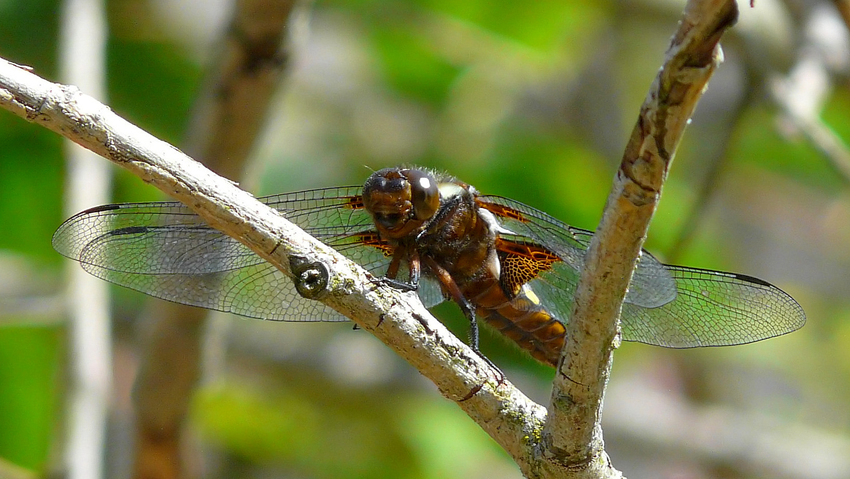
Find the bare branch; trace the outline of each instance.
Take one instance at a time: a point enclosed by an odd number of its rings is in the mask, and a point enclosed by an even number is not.
[[[603,392],[610,372],[618,314],[666,174],[684,129],[709,78],[720,59],[719,38],[738,16],[735,2],[715,0],[689,3],[677,33],[673,37],[665,65],[653,84],[624,155],[600,228],[591,246],[576,297],[576,306],[556,380],[549,414],[506,381],[500,383],[486,363],[436,321],[413,294],[378,285],[367,272],[289,223],[286,219],[167,144],[134,127],[92,99],[68,87],[51,84],[0,60],[0,105],[33,122],[39,123],[68,137],[129,170],[189,206],[214,227],[235,238],[292,278],[293,261],[318,265],[327,270],[327,286],[316,297],[371,332],[434,382],[444,396],[456,402],[513,457],[527,477],[620,477],[604,453],[600,421]]]
[[[627,147],[601,222],[589,250],[576,295],[576,305],[567,333],[569,339],[564,349],[555,381],[544,438],[551,454],[550,467],[581,471],[576,477],[615,477],[620,474],[612,468],[603,448],[600,420],[603,394],[609,377],[620,309],[667,172],[686,125],[712,73],[722,57],[718,42],[721,36],[737,19],[737,5],[733,0],[689,1],[668,50],[665,62],[650,89]]]
[[[327,271],[327,288],[318,295],[324,303],[352,319],[394,350],[433,382],[445,397],[454,401],[511,455],[526,474],[530,476],[546,411],[506,381],[499,382],[489,365],[429,314],[414,292],[403,293],[375,282],[370,274],[326,245],[316,240],[227,180],[217,176],[167,143],[157,139],[113,113],[105,106],[71,87],[51,83],[0,59],[0,106],[26,119],[55,131],[123,167],[190,207],[209,224],[236,239],[291,277],[290,259],[304,258],[307,262],[321,264]]]

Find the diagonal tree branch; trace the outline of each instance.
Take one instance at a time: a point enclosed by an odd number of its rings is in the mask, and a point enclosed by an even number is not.
[[[311,237],[229,181],[216,175],[169,144],[155,138],[117,115],[106,106],[70,87],[48,82],[0,58],[0,106],[31,122],[47,127],[110,160],[187,205],[212,226],[235,238],[292,278],[290,260],[298,258],[309,264],[320,264],[327,272],[327,287],[318,295],[322,302],[354,320],[359,326],[371,332],[431,380],[445,397],[454,401],[514,458],[528,476],[538,451],[540,433],[545,417],[545,409],[533,402],[507,381],[500,382],[489,365],[429,314],[413,291],[404,293],[376,282],[370,274],[329,247]]]
[[[584,477],[617,476],[604,452],[600,422],[604,392],[610,373],[620,310],[668,170],[684,130],[709,79],[722,57],[718,42],[724,32],[736,22],[738,12],[736,2],[728,0],[688,1],[678,28],[671,41],[664,64],[653,83],[642,107],[619,169],[599,227],[589,249],[576,295],[576,305],[567,332],[568,337],[555,380],[543,441],[557,460],[548,461],[553,471],[562,468],[585,472]]]

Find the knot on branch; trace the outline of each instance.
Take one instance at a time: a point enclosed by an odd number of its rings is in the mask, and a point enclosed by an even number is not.
[[[293,279],[297,292],[303,297],[307,299],[320,299],[327,291],[329,276],[328,268],[322,262],[310,262],[306,258],[298,256],[292,256],[290,259],[290,265],[293,275]]]

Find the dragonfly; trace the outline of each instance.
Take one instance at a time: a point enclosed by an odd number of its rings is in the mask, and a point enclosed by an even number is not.
[[[391,285],[416,292],[428,308],[449,299],[457,303],[470,322],[470,344],[478,352],[478,320],[482,320],[543,363],[555,366],[563,345],[583,262],[594,232],[570,226],[543,212],[506,197],[481,195],[474,187],[446,174],[413,167],[396,167],[375,171],[362,186],[321,188],[262,197],[258,200]],[[66,220],[53,235],[52,245],[61,254],[80,263],[86,271],[102,279],[166,300],[271,321],[343,321],[348,319],[318,301],[303,298],[287,276],[234,239],[209,226],[189,208],[178,202],[108,204],[86,210]],[[642,251],[621,309],[621,339],[672,348],[739,345],[782,335],[801,328],[807,319],[802,308],[791,296],[769,283],[747,275],[664,264],[646,251]]]

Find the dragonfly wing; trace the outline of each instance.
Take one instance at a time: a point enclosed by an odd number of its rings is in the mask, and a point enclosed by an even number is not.
[[[759,279],[743,275],[676,266],[665,265],[670,275],[676,281],[677,293],[676,299],[656,308],[647,308],[632,304],[624,304],[621,319],[624,339],[673,348],[683,348],[745,344],[789,333],[802,327],[806,320],[802,307],[784,291]]]
[[[512,233],[499,235],[507,239],[513,238],[517,241],[530,241],[542,246],[559,257],[563,263],[554,265],[552,271],[541,272],[546,283],[560,286],[561,292],[552,292],[551,297],[563,297],[555,303],[560,319],[569,317],[572,312],[572,302],[586,253],[594,234],[592,231],[570,226],[541,211],[507,198],[492,196],[481,196],[479,200],[479,205],[494,214],[504,229]],[[637,267],[625,299],[626,303],[652,308],[661,306],[674,300],[677,294],[676,283],[664,265],[647,252],[643,251],[638,261]]]
[[[665,266],[646,250],[642,250],[624,301],[642,307],[653,308],[661,306],[674,300],[677,294],[676,283]],[[574,238],[580,244],[584,251],[589,248],[594,232],[573,227],[569,227]],[[583,266],[583,257],[579,267]]]
[[[498,236],[507,238],[512,237],[520,241],[529,241],[546,248],[559,257],[570,269],[578,271],[582,268],[585,254],[592,232],[572,227],[541,211],[511,199],[497,196],[478,196],[477,201],[479,206],[493,214],[503,229]]]
[[[623,339],[674,348],[744,344],[788,333],[800,328],[805,322],[805,315],[800,305],[783,291],[761,280],[743,275],[662,264],[648,252],[642,251],[622,308],[621,323]],[[528,284],[552,315],[565,323],[572,313],[575,291],[586,252],[594,232],[569,226],[543,212],[506,198],[486,196],[479,198],[479,206],[493,213],[503,227],[512,233],[499,235],[513,242],[532,242],[559,257],[561,261],[551,262],[551,267],[541,269]]]
[[[268,320],[336,321],[346,319],[318,302],[305,300],[297,294],[291,280],[240,243],[210,227],[187,207],[175,202],[110,205],[90,209],[72,217],[60,226],[53,238],[54,247],[62,254],[81,263],[89,273],[104,279],[166,300]],[[363,211],[357,186],[299,192],[258,198],[310,233],[379,276],[383,275],[389,262],[385,245],[365,242],[361,238],[375,236],[369,215]]]
[[[159,298],[184,304],[266,320],[285,321],[346,321],[345,317],[320,302],[304,299],[297,293],[291,280],[269,263],[260,262],[239,268],[198,274],[141,274],[104,268],[93,264],[82,263],[84,269],[97,277]]]
[[[672,348],[685,348],[745,344],[789,333],[802,327],[805,322],[805,315],[800,305],[784,291],[762,280],[744,275],[663,264],[643,249],[622,307],[621,326],[623,339]],[[585,230],[573,232],[577,239],[588,246],[593,233]]]
[[[792,332],[802,327],[807,319],[802,307],[784,291],[762,280],[745,275],[663,264],[645,250],[641,254],[624,302],[620,320],[624,340],[638,342],[671,348],[692,348],[706,346],[727,346],[750,343]],[[589,246],[593,232],[582,230],[573,233],[581,243]]]
[[[517,283],[525,283],[552,316],[562,322],[567,323],[572,312],[575,293],[589,240],[592,233],[572,227],[543,212],[508,198],[493,196],[481,196],[476,199],[479,207],[493,214],[502,230],[498,235],[496,247],[501,262],[503,278],[505,274],[516,277],[508,282],[515,287]],[[515,262],[520,266],[511,266]]]

